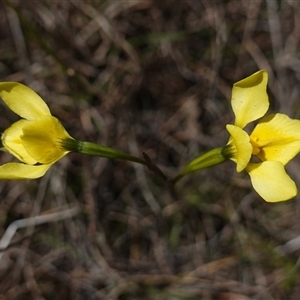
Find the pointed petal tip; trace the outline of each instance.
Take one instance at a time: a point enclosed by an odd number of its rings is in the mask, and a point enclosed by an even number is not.
[[[248,88],[260,85],[261,84],[267,83],[268,79],[268,74],[266,70],[259,70],[251,75],[235,83],[234,84],[233,86],[244,88]]]

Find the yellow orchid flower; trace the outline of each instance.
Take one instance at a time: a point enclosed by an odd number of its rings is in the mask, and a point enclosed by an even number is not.
[[[294,182],[287,174],[284,167],[288,162],[300,152],[300,121],[291,119],[287,115],[281,114],[272,114],[263,118],[269,106],[269,102],[266,90],[267,86],[268,76],[267,71],[261,70],[238,82],[233,86],[231,103],[235,117],[235,124],[227,124],[226,128],[230,135],[229,141],[225,147],[215,148],[199,156],[190,162],[171,182],[175,183],[188,174],[209,167],[214,166],[230,159],[236,162],[236,168],[237,172],[245,170],[249,173],[253,187],[262,198],[268,202],[276,202],[288,200],[296,196],[297,192],[297,188]],[[247,124],[260,118],[263,117],[257,125],[250,135],[244,129]]]
[[[52,116],[48,107],[39,95],[25,85],[15,82],[2,82],[0,85],[0,96],[8,107],[22,118],[3,132],[1,139],[5,149],[21,161],[21,163],[13,162],[0,166],[0,179],[31,179],[43,176],[50,167],[57,161],[71,151],[62,148],[62,141],[72,139],[72,138],[66,131],[58,119]]]
[[[294,182],[286,173],[284,167],[289,161],[299,153],[300,149],[300,121],[291,119],[286,115],[278,113],[263,117],[270,105],[266,91],[268,76],[267,71],[261,70],[233,85],[231,104],[235,115],[235,121],[234,125],[228,124],[226,127],[230,135],[228,144],[231,148],[232,155],[231,159],[237,163],[236,169],[238,173],[245,169],[249,173],[253,187],[262,198],[269,202],[273,202],[284,201],[293,198],[297,193],[297,188]],[[250,135],[243,129],[247,124],[262,117]],[[252,162],[254,156],[260,162]]]
[[[22,119],[16,122],[3,132],[1,139],[3,147],[20,161],[19,163],[15,162],[8,163],[0,166],[0,179],[31,179],[38,178],[44,175],[53,164],[70,152],[78,152],[84,154],[114,159],[119,159],[131,161],[146,165],[146,161],[142,159],[119,151],[108,147],[88,142],[78,141],[71,137],[64,128],[58,119],[52,116],[48,107],[41,97],[28,87],[22,84],[15,82],[2,82],[0,85],[0,96],[7,106],[14,112],[19,115]]]

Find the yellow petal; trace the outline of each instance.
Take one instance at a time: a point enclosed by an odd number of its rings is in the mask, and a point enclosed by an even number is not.
[[[233,156],[231,159],[236,162],[237,166],[236,168],[237,172],[240,172],[246,167],[250,160],[252,152],[252,146],[250,143],[250,139],[247,133],[242,129],[234,125],[228,124],[226,128],[230,135],[230,138],[228,144],[232,146],[233,150]]]
[[[48,107],[41,97],[28,87],[22,84],[15,82],[2,82],[0,85],[0,96],[8,107],[17,114],[23,118],[30,120],[46,115],[51,115],[50,111]]]
[[[59,120],[54,117],[50,116],[46,116],[32,121],[27,122],[23,127],[23,134],[21,137],[22,142],[27,152],[35,159],[40,163],[47,164],[56,161],[61,158],[69,152],[64,150],[61,145],[61,140],[71,138],[59,121]]]
[[[275,161],[264,161],[266,162],[255,164],[250,163],[245,170],[249,173],[253,187],[256,191],[265,201],[270,202],[276,202],[285,201],[290,199],[296,196],[297,192],[297,188],[294,181],[289,177],[285,171],[284,166],[282,163]]]
[[[296,155],[300,152],[300,121],[291,119],[287,115],[281,114],[274,114],[263,118],[255,128],[250,136],[251,140],[260,148],[260,152],[257,155],[262,161],[267,160],[279,161],[285,165],[287,163]]]
[[[41,165],[28,165],[20,163],[8,163],[1,166],[0,167],[0,179],[3,180],[8,180],[29,179],[33,179],[38,178],[43,176],[51,166],[53,164]]]
[[[261,117],[265,114],[268,109],[269,105],[268,96],[266,92],[267,83],[268,79],[268,75],[266,71],[261,70],[244,79],[240,81],[235,83],[233,86],[231,103],[235,116],[235,125],[239,127],[243,128],[249,123]]]
[[[11,126],[7,129],[5,131],[2,136],[2,142],[4,147],[13,155],[21,161],[28,164],[32,164],[32,165],[37,163],[37,161],[31,157],[25,149],[23,145],[22,141],[20,137],[23,133],[23,126],[30,121],[25,120],[21,120],[17,122],[16,122]]]

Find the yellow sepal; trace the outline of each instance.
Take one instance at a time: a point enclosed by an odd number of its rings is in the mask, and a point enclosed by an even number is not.
[[[29,179],[33,179],[38,178],[43,176],[52,165],[53,164],[41,165],[30,165],[19,163],[8,163],[1,166],[0,167],[0,180],[14,180]]]
[[[246,169],[250,176],[253,187],[256,191],[265,201],[270,202],[276,202],[285,201],[290,199],[296,196],[297,192],[297,188],[294,181],[289,177],[285,171],[284,166],[281,162],[275,161],[266,161],[264,162],[255,164],[249,163]]]
[[[21,117],[30,120],[46,115],[51,115],[50,111],[47,105],[40,96],[28,87],[22,84],[15,82],[2,82],[0,85],[0,96],[8,107],[17,114]]]
[[[243,128],[249,123],[262,117],[266,112],[268,110],[269,104],[268,96],[266,90],[268,78],[267,71],[261,70],[244,79],[235,83],[233,86],[232,93],[231,105],[235,115],[235,125],[241,128]]]

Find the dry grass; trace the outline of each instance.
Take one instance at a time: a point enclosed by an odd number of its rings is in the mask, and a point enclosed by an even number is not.
[[[234,120],[229,103],[232,84],[260,69],[269,71],[269,92],[272,111],[283,112],[300,119],[300,65],[299,50],[300,28],[300,2],[264,0],[246,1],[222,1],[186,0],[174,1],[122,0],[100,1],[19,1],[0,3],[0,73],[2,81],[20,81],[30,86],[41,95],[72,136],[110,146],[138,156],[143,151],[169,175],[173,176],[191,159],[212,147],[223,146],[228,137],[224,126]],[[231,162],[185,177],[177,186],[178,200],[173,201],[164,182],[149,173],[145,167],[128,163],[71,154],[56,164],[42,179],[22,182],[0,182],[0,236],[17,224],[9,246],[2,254],[0,265],[0,299],[151,299],[155,300],[230,299],[297,299],[300,291],[300,278],[298,265],[300,225],[298,198],[282,204],[267,204],[253,191],[246,174],[236,174]],[[17,118],[1,104],[0,131],[6,128]],[[288,166],[289,173],[300,185],[299,161],[296,157]],[[2,164],[12,158],[4,152],[0,158]],[[33,216],[43,224],[33,226]]]

